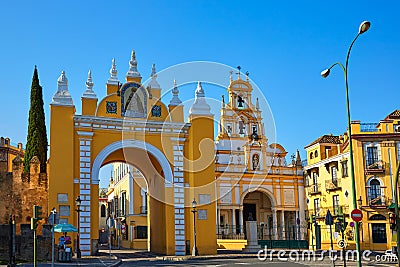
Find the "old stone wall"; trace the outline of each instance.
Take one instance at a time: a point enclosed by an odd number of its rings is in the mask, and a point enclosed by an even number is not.
[[[23,171],[23,159],[18,155],[13,161],[12,167],[12,172],[5,172],[0,169],[0,224],[7,224],[10,216],[14,214],[17,227],[17,233],[20,234],[21,227],[18,227],[22,224],[30,224],[30,220],[33,215],[33,206],[36,205],[42,206],[42,214],[43,220],[39,222],[38,232],[42,232],[42,224],[46,223],[47,218],[49,213],[48,208],[48,198],[47,175],[44,173],[40,173],[40,163],[37,157],[33,157],[30,163],[30,173],[24,174]]]
[[[26,261],[33,262],[33,230],[30,229],[30,224],[20,224],[20,229],[16,229],[22,234],[16,236],[15,240],[16,256],[17,261]],[[47,261],[51,260],[51,247],[52,243],[51,238],[51,225],[43,225],[42,229],[42,234],[37,236],[37,261]],[[10,229],[9,225],[0,224],[0,260],[4,261],[8,261],[9,257],[9,243],[10,237],[9,233]]]

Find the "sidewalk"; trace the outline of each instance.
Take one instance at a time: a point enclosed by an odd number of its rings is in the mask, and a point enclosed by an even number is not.
[[[79,259],[73,258],[71,262],[59,262],[55,261],[54,264],[55,267],[78,266],[111,267],[115,267],[119,266],[122,262],[123,261],[114,256],[111,257],[107,256],[99,255],[101,256],[95,256],[83,257]],[[39,262],[37,263],[37,267],[51,267],[51,261],[49,262]],[[34,263],[20,263],[16,265],[19,267],[32,267]],[[7,265],[0,265],[0,267],[7,267]]]

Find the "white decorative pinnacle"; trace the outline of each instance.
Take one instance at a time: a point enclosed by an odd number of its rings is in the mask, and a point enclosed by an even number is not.
[[[54,94],[52,104],[60,105],[73,106],[73,101],[71,96],[68,90],[68,79],[66,78],[65,71],[62,71],[62,72],[57,81],[58,88],[56,93]]]
[[[137,64],[135,52],[133,49],[131,55],[131,60],[129,61],[130,67],[129,71],[127,72],[126,77],[135,78],[141,78],[141,76],[137,69]]]
[[[205,93],[203,89],[200,81],[199,81],[195,92],[196,94],[196,98],[199,97],[204,97],[205,95]]]
[[[94,83],[93,83],[92,79],[91,70],[89,70],[88,73],[88,77],[86,83],[86,89],[83,94],[82,97],[85,98],[90,98],[97,99],[97,97],[93,90]]]
[[[173,98],[171,100],[169,105],[172,106],[177,106],[181,104],[182,102],[179,98],[179,91],[176,80],[174,80],[174,86],[172,90],[172,92]]]
[[[117,76],[118,72],[116,68],[116,65],[114,57],[112,60],[112,66],[110,70],[110,77],[107,81],[107,85],[108,84],[118,85],[119,81]]]
[[[160,85],[159,84],[156,79],[157,78],[156,67],[155,69],[155,64],[153,64],[152,67],[152,71],[150,75],[151,79],[151,80],[148,85],[150,89],[161,89]]]
[[[194,115],[212,115],[212,113],[210,111],[211,109],[205,99],[205,93],[203,89],[200,81],[199,80],[195,93],[195,100],[189,111],[189,114]]]

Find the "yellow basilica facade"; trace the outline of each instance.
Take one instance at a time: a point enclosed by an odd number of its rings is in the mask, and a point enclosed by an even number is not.
[[[239,74],[237,81],[231,79],[227,91],[229,98],[227,103],[222,98],[222,104],[219,131],[216,140],[216,161],[215,168],[218,199],[217,212],[217,225],[218,243],[220,248],[243,248],[246,243],[238,241],[231,243],[231,239],[246,240],[246,221],[257,221],[259,244],[276,247],[289,248],[290,244],[283,245],[282,241],[298,241],[306,239],[305,214],[305,202],[302,165],[299,153],[292,155],[292,160],[288,165],[285,160],[287,153],[281,144],[267,142],[269,129],[265,129],[262,119],[262,111],[260,107],[258,98],[254,101],[252,97],[253,89],[248,77],[242,79]]]
[[[258,100],[253,104],[252,93],[253,89],[247,77],[233,80],[231,76],[227,91],[229,98],[226,104],[223,97],[218,133],[214,135],[214,117],[205,97],[205,92],[200,81],[195,90],[195,98],[185,122],[182,102],[179,98],[179,90],[175,82],[170,102],[167,106],[161,100],[161,91],[154,65],[149,82],[142,85],[142,77],[138,70],[135,52],[133,50],[124,82],[118,81],[116,63],[113,59],[109,78],[106,83],[106,96],[100,101],[93,89],[94,84],[89,70],[85,91],[81,96],[82,114],[78,114],[68,89],[68,81],[64,70],[58,80],[58,87],[50,107],[49,207],[57,207],[61,220],[79,226],[79,247],[83,256],[97,252],[99,242],[103,244],[102,229],[107,223],[116,242],[123,247],[139,248],[168,255],[186,255],[194,245],[201,255],[215,254],[218,248],[242,248],[246,243],[245,229],[247,221],[257,221],[260,240],[276,241],[283,240],[305,240],[305,201],[302,168],[299,152],[288,165],[285,160],[287,153],[281,145],[275,143],[269,144]],[[107,189],[103,190],[99,202],[99,171],[101,167],[113,163],[113,176]],[[79,196],[82,201],[78,212],[74,202]]]
[[[125,162],[138,168],[145,178],[147,186],[147,203],[148,247],[150,251],[170,255],[184,255],[187,241],[192,247],[194,242],[194,230],[191,204],[194,199],[199,203],[197,215],[202,215],[204,219],[197,221],[197,248],[204,254],[215,254],[217,247],[215,227],[216,215],[215,201],[199,201],[199,194],[202,200],[215,198],[215,188],[207,185],[212,184],[215,178],[214,155],[214,144],[206,140],[214,140],[213,117],[205,100],[201,83],[196,87],[195,100],[190,110],[188,122],[184,122],[183,106],[179,100],[177,87],[172,90],[173,98],[168,106],[161,101],[161,88],[156,79],[157,75],[153,66],[150,82],[145,87],[137,67],[135,52],[132,51],[129,69],[123,82],[118,81],[115,60],[113,60],[109,78],[106,83],[106,96],[99,101],[93,89],[94,84],[89,70],[86,88],[81,98],[82,114],[76,114],[76,109],[68,89],[68,81],[64,70],[58,80],[58,88],[50,105],[50,148],[49,171],[49,206],[59,209],[60,220],[77,225],[79,216],[79,245],[82,255],[89,255],[97,252],[99,236],[99,171],[102,166],[115,162]],[[76,212],[75,200],[79,196],[81,200],[80,213]],[[199,149],[205,149],[208,153],[201,153]],[[193,166],[203,166],[199,171]]]

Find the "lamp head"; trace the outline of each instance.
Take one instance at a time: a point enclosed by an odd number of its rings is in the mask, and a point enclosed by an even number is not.
[[[324,78],[328,77],[330,73],[330,69],[326,69],[321,72],[321,76]]]
[[[368,21],[364,21],[360,24],[359,29],[359,34],[362,34],[366,32],[370,27],[371,23]]]
[[[197,204],[196,200],[194,199],[192,202],[192,208],[196,208]]]
[[[81,200],[79,195],[76,200],[75,200],[77,208],[78,206],[79,208],[81,204]]]

